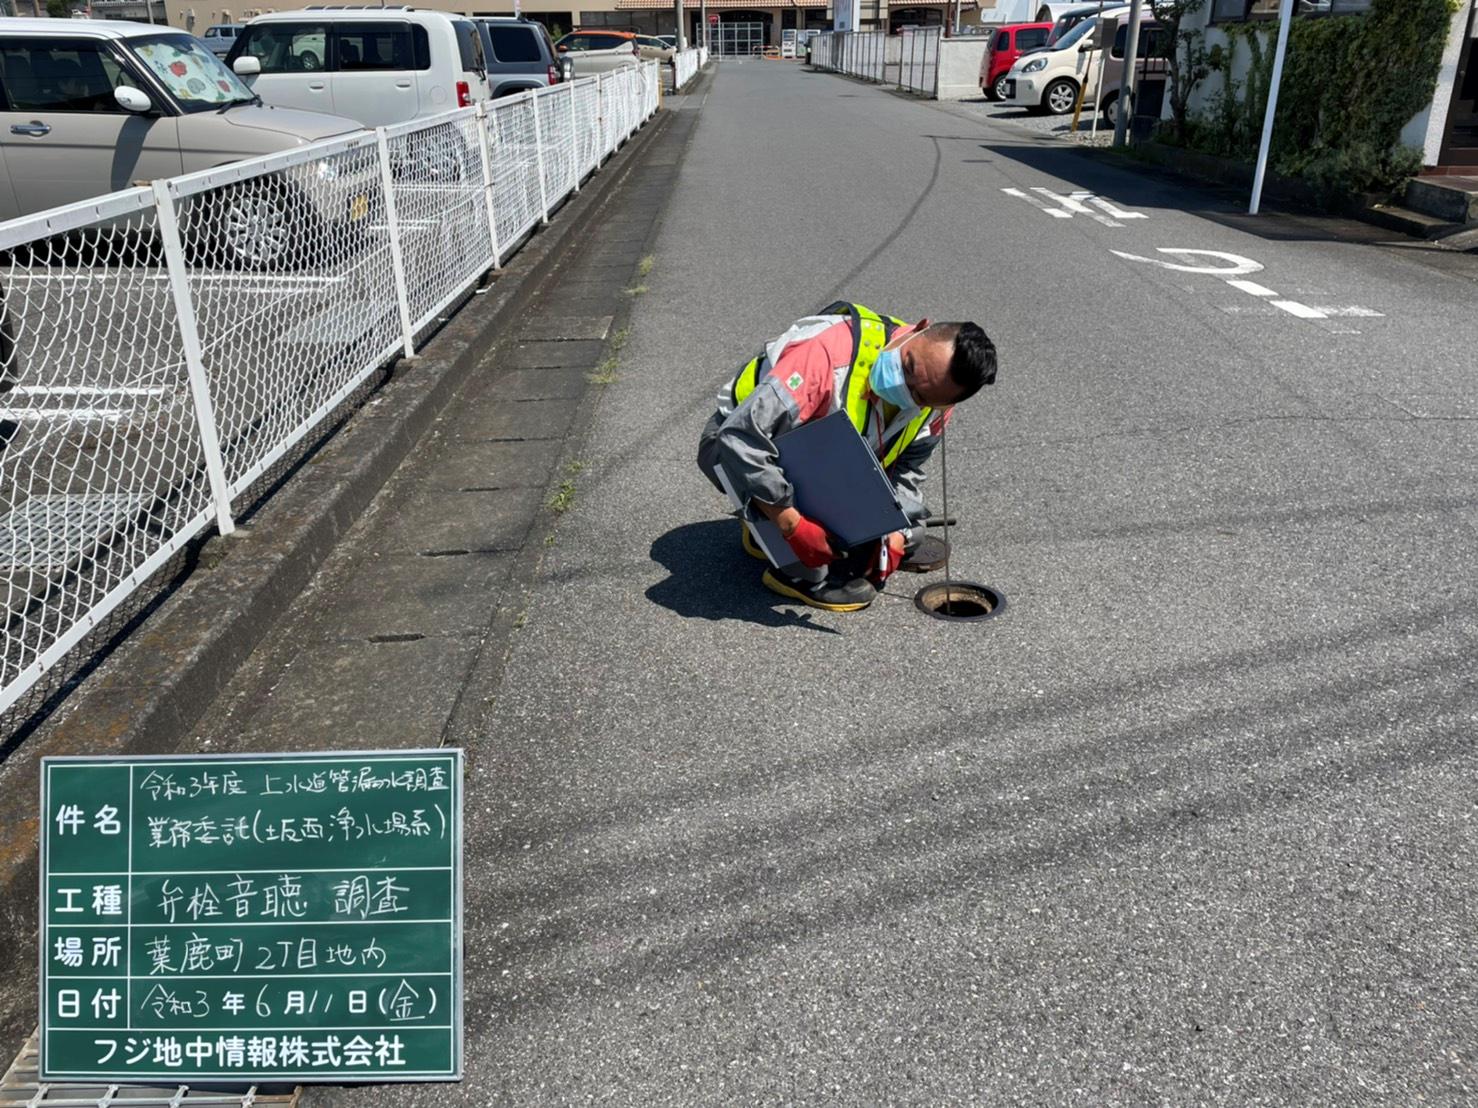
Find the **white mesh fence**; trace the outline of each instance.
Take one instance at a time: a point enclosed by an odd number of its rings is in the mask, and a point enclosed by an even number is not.
[[[652,62],[466,109],[118,193],[0,225],[0,584],[6,608],[0,642],[0,713],[12,707],[93,628],[211,522],[232,529],[232,503],[397,352],[413,352],[417,336],[490,269],[504,262],[527,234],[657,109],[658,66]]]
[[[941,28],[904,29],[901,42],[899,87],[931,97],[937,97]]]
[[[678,91],[693,79],[706,61],[706,51],[699,49],[688,49],[675,54],[673,59],[674,79],[674,89]]]
[[[887,35],[882,32],[827,32],[814,36],[812,43],[812,63],[815,67],[828,69],[842,74],[879,82],[884,81]]]

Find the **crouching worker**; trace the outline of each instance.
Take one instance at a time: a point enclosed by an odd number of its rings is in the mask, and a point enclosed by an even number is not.
[[[921,492],[923,471],[954,406],[995,380],[997,351],[976,323],[907,323],[854,304],[836,303],[819,315],[802,319],[773,341],[720,392],[718,409],[701,434],[697,465],[722,493],[719,466],[744,507],[745,519],[769,518],[778,528],[800,563],[787,572],[771,565],[763,574],[764,585],[782,595],[828,611],[852,611],[866,607],[921,536],[925,510]],[[888,552],[833,550],[824,529],[794,508],[794,491],[779,465],[776,436],[842,409],[877,456],[894,487],[911,527],[883,538]],[[741,531],[746,551],[764,558],[745,525]]]

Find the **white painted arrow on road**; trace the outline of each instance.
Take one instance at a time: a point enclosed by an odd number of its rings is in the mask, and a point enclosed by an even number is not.
[[[1091,192],[1078,190],[1066,195],[1058,194],[1045,187],[1033,187],[1029,193],[1018,188],[1003,188],[1003,193],[1026,201],[1052,218],[1071,219],[1075,214],[1084,215],[1106,226],[1113,227],[1123,227],[1121,220],[1146,219],[1145,213],[1126,211]]]

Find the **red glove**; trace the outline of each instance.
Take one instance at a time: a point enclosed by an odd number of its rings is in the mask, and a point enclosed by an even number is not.
[[[874,559],[873,570],[869,576],[875,586],[881,588],[888,578],[898,570],[904,557],[904,548],[901,541],[895,546],[890,540],[893,536],[886,536],[879,540],[879,551]],[[885,554],[886,562],[882,561]]]
[[[810,568],[820,568],[828,565],[833,561],[835,556],[830,546],[825,530],[814,522],[802,516],[793,531],[785,539],[796,554],[801,563]]]

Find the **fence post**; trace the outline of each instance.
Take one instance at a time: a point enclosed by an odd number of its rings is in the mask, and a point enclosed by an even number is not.
[[[596,73],[597,125],[597,139],[598,137],[596,164],[598,166],[603,162],[606,153],[605,138],[604,95],[602,74]]]
[[[230,535],[235,529],[215,418],[203,361],[197,321],[189,286],[183,247],[173,199],[164,180],[155,180],[153,185],[156,213],[186,365],[188,382],[220,535]]]
[[[582,169],[579,151],[580,142],[576,103],[575,85],[573,81],[568,82],[570,107],[569,117],[570,121],[570,157],[572,168],[572,189],[575,194],[580,191],[581,174]]]
[[[500,248],[495,207],[495,188],[492,172],[490,142],[488,131],[490,120],[485,101],[479,100],[476,105],[478,138],[486,206],[491,241],[493,269],[501,268]]]
[[[537,165],[542,216],[541,221],[543,225],[549,224],[549,204],[547,196],[544,150],[539,115],[539,97],[536,91],[532,90],[528,93],[532,107]]]
[[[411,358],[415,356],[413,339],[414,333],[411,319],[399,221],[396,208],[387,137],[384,127],[375,129],[391,254],[392,266],[402,327],[404,357]]]
[[[933,86],[931,92],[932,99],[938,100],[940,71],[942,58],[942,50],[943,32],[941,31],[934,36],[935,44],[935,57]]]

